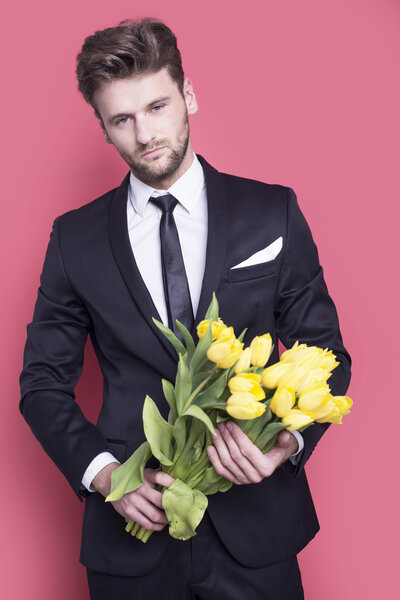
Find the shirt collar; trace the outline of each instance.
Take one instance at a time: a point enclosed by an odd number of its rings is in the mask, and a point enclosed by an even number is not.
[[[129,200],[135,211],[140,217],[144,216],[148,201],[152,195],[157,196],[163,195],[167,192],[172,194],[185,209],[190,213],[194,208],[200,197],[205,181],[203,169],[195,153],[193,153],[194,160],[191,165],[179,179],[167,190],[158,190],[143,182],[130,172],[130,181],[128,193]]]

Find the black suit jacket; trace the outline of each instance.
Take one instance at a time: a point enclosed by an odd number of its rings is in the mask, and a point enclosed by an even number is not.
[[[151,316],[160,317],[135,263],[128,235],[126,209],[129,172],[119,187],[77,209],[55,218],[47,250],[32,322],[28,324],[23,369],[20,377],[21,391],[20,410],[44,449],[64,474],[80,500],[86,495],[80,560],[87,567],[117,575],[140,575],[153,569],[169,545],[186,543],[170,538],[167,528],[152,535],[146,545],[124,532],[125,521],[99,493],[81,493],[81,478],[90,461],[100,452],[110,450],[122,462],[145,440],[142,428],[142,407],[146,393],[156,401],[165,418],[169,410],[161,392],[161,377],[174,382],[177,363],[175,352],[153,324]],[[206,264],[196,323],[203,317],[215,290],[219,301],[221,318],[238,332],[247,327],[246,342],[259,333],[270,332],[276,346],[270,363],[278,360],[277,337],[289,348],[296,340],[332,349],[340,363],[330,380],[332,394],[345,394],[350,380],[350,358],[342,343],[335,307],[328,293],[312,236],[291,189],[220,173],[199,156],[205,175],[208,204],[208,234]],[[247,566],[258,567],[281,561],[299,552],[318,531],[319,526],[304,470],[305,464],[328,424],[314,424],[303,433],[305,447],[299,465],[293,466],[289,460],[259,484],[234,486],[227,493],[210,496],[208,511],[223,543],[236,559]],[[85,342],[89,333],[104,379],[103,402],[96,426],[86,419],[75,401],[74,389],[82,370]],[[230,270],[234,267],[281,236],[284,248],[274,260],[262,264]]]

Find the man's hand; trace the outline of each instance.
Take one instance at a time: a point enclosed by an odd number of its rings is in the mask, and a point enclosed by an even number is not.
[[[168,520],[162,507],[162,493],[154,488],[156,483],[167,488],[175,480],[167,474],[159,470],[148,468],[144,468],[144,483],[136,490],[127,494],[124,494],[120,500],[111,502],[115,510],[124,517],[129,520],[133,520],[146,528],[146,529],[160,531],[168,524]],[[109,494],[111,486],[111,474],[114,469],[118,468],[119,463],[111,463],[100,471],[92,481],[92,486],[100,492],[105,497]]]
[[[298,441],[288,430],[284,430],[279,434],[276,445],[268,452],[263,454],[241,429],[238,425],[232,422],[218,425],[216,429],[217,435],[213,437],[213,446],[207,446],[208,456],[218,474],[238,485],[257,483],[268,477],[298,449]]]

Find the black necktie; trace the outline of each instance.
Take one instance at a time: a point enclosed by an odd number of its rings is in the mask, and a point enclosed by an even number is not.
[[[183,339],[175,323],[176,318],[188,328],[190,332],[193,325],[194,320],[189,288],[184,265],[183,258],[176,225],[173,215],[173,211],[177,203],[177,199],[170,194],[166,194],[158,197],[151,197],[149,200],[163,211],[160,224],[161,256],[163,280],[168,316],[169,326],[180,339]]]

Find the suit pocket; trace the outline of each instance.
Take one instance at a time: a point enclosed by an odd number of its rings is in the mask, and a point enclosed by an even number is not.
[[[122,463],[126,461],[128,457],[127,456],[127,441],[123,440],[106,438],[106,440],[111,452],[115,457],[117,459]]]
[[[265,277],[271,276],[271,277],[277,273],[278,269],[276,260],[273,260],[262,263],[245,267],[236,268],[228,270],[228,280],[231,282],[243,281]]]

